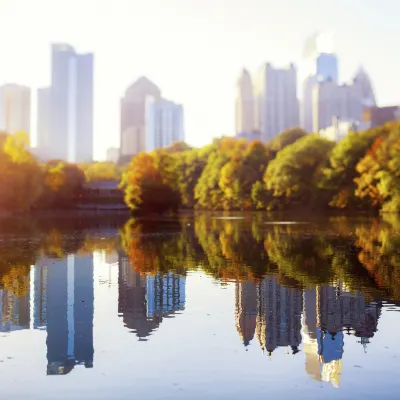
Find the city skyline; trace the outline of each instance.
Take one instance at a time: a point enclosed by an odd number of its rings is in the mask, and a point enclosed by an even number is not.
[[[95,99],[95,158],[104,158],[106,149],[118,145],[118,100],[127,84],[143,74],[159,84],[166,96],[184,104],[187,123],[188,143],[196,145],[208,144],[213,136],[234,133],[234,83],[238,70],[244,66],[252,72],[265,61],[270,61],[278,67],[292,61],[297,63],[301,60],[302,42],[313,30],[332,30],[337,32],[336,51],[340,57],[340,76],[346,81],[361,62],[373,78],[380,105],[399,104],[400,83],[395,79],[399,56],[387,52],[387,48],[395,45],[393,32],[389,35],[388,27],[400,4],[390,0],[392,13],[367,8],[358,0],[350,5],[343,1],[323,9],[314,0],[308,0],[301,5],[293,3],[295,11],[291,16],[284,12],[285,6],[276,2],[262,2],[254,0],[252,5],[237,0],[229,15],[224,14],[220,2],[176,2],[182,12],[180,17],[165,5],[153,1],[143,4],[121,1],[109,12],[108,3],[102,2],[94,8],[92,0],[78,7],[78,2],[40,1],[33,4],[18,0],[13,2],[3,1],[1,49],[7,54],[17,44],[21,52],[6,59],[0,77],[0,82],[16,81],[34,88],[48,85],[47,49],[50,42],[64,41],[73,44],[79,52],[92,51],[96,54]],[[22,24],[32,32],[28,39],[21,36],[7,44],[14,27]],[[383,28],[375,31],[354,30],[354,19],[351,14],[357,10],[358,23],[362,26],[381,24]],[[41,5],[46,7],[46,11],[55,16],[49,19],[37,12]],[[68,19],[74,17],[74,32],[70,31]],[[86,30],[88,16],[91,21],[91,31]],[[388,58],[383,68],[381,61],[384,53]],[[107,20],[111,30],[103,30]],[[46,29],[29,29],[40,25]],[[202,32],[205,25],[208,30],[207,35]],[[234,28],[239,25],[244,28],[239,31]],[[256,32],[251,26],[259,26]],[[154,13],[155,4],[159,12]],[[33,61],[27,64],[27,57]]]

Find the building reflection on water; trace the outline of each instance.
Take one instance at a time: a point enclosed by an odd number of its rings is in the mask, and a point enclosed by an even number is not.
[[[330,382],[335,386],[339,386],[344,352],[344,340],[346,335],[353,335],[366,352],[369,341],[376,332],[382,306],[379,302],[367,301],[363,293],[351,291],[339,281],[328,285],[321,285],[305,290],[280,285],[277,276],[266,276],[260,281],[255,282],[250,280],[235,284],[235,315],[237,331],[245,347],[255,340],[263,351],[271,356],[277,348],[284,348],[287,354],[295,355],[303,350],[305,358],[305,372],[316,381]],[[80,255],[69,255],[65,258],[40,258],[28,277],[27,289],[20,298],[8,289],[0,289],[0,331],[7,332],[28,329],[47,330],[47,375],[65,375],[78,366],[92,369],[94,361],[93,329],[94,307],[94,271],[92,254]],[[164,319],[172,317],[185,309],[186,293],[186,276],[175,273],[148,275],[141,274],[133,269],[127,257],[121,253],[114,253],[105,259],[109,266],[118,270],[118,314],[126,328],[141,340],[148,340]]]
[[[119,260],[119,287],[118,310],[119,316],[122,317],[125,327],[136,334],[139,340],[147,340],[151,333],[158,328],[164,318],[170,317],[177,312],[184,310],[185,302],[185,288],[186,278],[171,272],[167,274],[147,275],[142,275],[138,272],[133,270],[127,257],[121,256]]]
[[[34,269],[33,325],[35,329],[47,329],[47,375],[67,374],[77,365],[83,365],[87,368],[92,368],[94,351],[93,343],[94,286],[93,281],[93,255],[83,256],[70,255],[63,259],[41,258]]]
[[[331,382],[335,386],[339,386],[342,369],[342,360],[344,349],[344,335],[353,335],[359,338],[359,343],[365,348],[377,330],[382,304],[375,302],[366,302],[364,294],[360,292],[351,292],[340,282],[330,285],[320,285],[312,289],[304,290],[284,287],[278,283],[276,277],[267,277],[257,283],[250,281],[236,284],[235,296],[236,324],[242,343],[247,346],[256,334],[261,349],[271,355],[276,348],[283,346],[288,354],[295,354],[299,352],[299,347],[302,341],[305,357],[305,370],[315,380]]]

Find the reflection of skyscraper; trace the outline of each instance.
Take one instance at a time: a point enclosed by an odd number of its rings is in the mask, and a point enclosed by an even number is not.
[[[168,317],[176,312],[184,309],[185,301],[185,277],[179,276],[174,273],[170,273],[163,275],[148,276],[142,275],[132,269],[128,257],[120,257],[119,266],[119,288],[118,311],[126,327],[137,335],[142,340],[146,340],[153,330],[157,329],[162,321],[162,317]]]
[[[302,323],[302,333],[306,360],[305,365],[307,373],[315,379],[330,382],[335,386],[339,386],[342,369],[342,362],[344,339],[343,330],[353,331],[355,336],[361,337],[361,342],[364,346],[376,331],[378,319],[380,315],[380,306],[376,303],[366,304],[364,295],[360,292],[350,293],[339,281],[335,286],[325,285],[304,292],[304,305]]]
[[[317,315],[316,294],[316,290],[314,287],[313,289],[305,290],[303,294],[303,304],[302,327],[302,338],[304,351],[306,359],[305,364],[306,372],[318,381],[322,380],[320,359],[318,351],[317,330]]]
[[[0,289],[0,331],[7,332],[24,329],[29,329],[30,325],[30,310],[29,299],[30,297],[29,288],[23,296],[18,296],[10,290],[4,289]]]
[[[281,286],[277,281],[275,277],[266,277],[258,286],[258,302],[257,333],[258,339],[262,348],[266,350],[271,354],[275,348],[282,346],[290,346],[294,354],[298,352],[298,347],[301,342],[301,336],[300,332],[301,328],[302,294],[300,290]]]
[[[47,291],[48,273],[48,269],[47,265],[38,265],[34,267],[34,305],[33,303],[34,310],[33,314],[34,320],[34,329],[39,329],[47,327]]]
[[[65,374],[69,372],[78,364],[82,364],[89,368],[93,366],[93,311],[94,292],[93,283],[93,256],[89,255],[81,257],[71,255],[63,259],[42,259],[35,268],[34,320],[34,327],[47,325],[47,354],[48,364],[47,373],[51,375],[56,374]]]
[[[343,332],[330,333],[318,330],[318,353],[323,364],[321,373],[323,381],[330,382],[337,388],[340,384],[340,377],[342,370],[342,364],[341,360],[343,355],[343,349],[344,343]]]
[[[354,329],[360,336],[364,334],[368,337],[372,337],[376,331],[377,321],[380,315],[380,311],[377,304],[366,305],[364,294],[360,292],[349,292],[342,284],[338,283],[334,286],[324,285],[318,288],[317,295],[317,322],[321,329],[328,331],[332,333],[346,329]]]
[[[236,326],[238,332],[242,341],[245,346],[249,345],[250,341],[253,339],[256,327],[257,311],[257,296],[256,285],[253,281],[249,281],[242,283],[236,283],[235,294],[235,304]]]

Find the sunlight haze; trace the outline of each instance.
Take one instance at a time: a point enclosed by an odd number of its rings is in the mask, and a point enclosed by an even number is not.
[[[80,51],[91,51],[95,56],[94,154],[96,159],[104,159],[107,147],[119,145],[119,100],[127,86],[143,74],[159,86],[163,96],[184,105],[186,142],[197,146],[209,143],[214,136],[234,135],[234,104],[236,79],[243,65],[253,72],[266,61],[280,66],[294,61],[300,70],[303,42],[315,31],[335,32],[335,51],[339,55],[340,81],[348,80],[361,63],[371,76],[379,105],[400,104],[400,81],[398,77],[399,54],[397,50],[400,30],[397,19],[400,12],[400,2],[396,0],[321,0],[113,0],[0,0],[0,47],[2,51],[2,64],[0,70],[0,83],[15,82],[32,86],[34,99],[37,87],[49,85],[50,75],[50,42],[67,42]],[[33,137],[36,130],[36,116],[33,110],[32,117]]]

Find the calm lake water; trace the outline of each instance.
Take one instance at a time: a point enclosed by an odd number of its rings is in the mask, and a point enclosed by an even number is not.
[[[67,217],[0,221],[0,370],[2,399],[263,399],[267,398],[398,399],[400,391],[400,218],[366,219],[324,218],[286,219],[259,214],[201,214],[164,219],[126,220],[122,217]]]

